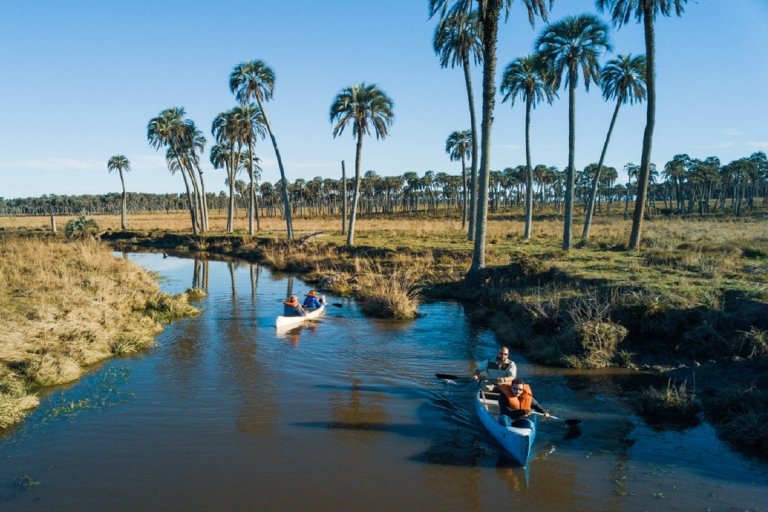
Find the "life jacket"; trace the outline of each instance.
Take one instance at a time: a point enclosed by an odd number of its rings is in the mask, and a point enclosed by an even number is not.
[[[502,392],[506,397],[509,408],[515,410],[528,409],[532,408],[533,395],[530,387],[527,383],[523,385],[524,389],[522,393],[519,397],[514,394],[511,389],[512,385],[510,384],[501,384],[499,387]]]
[[[494,360],[488,362],[487,369],[492,370],[508,370],[513,363],[513,361],[508,359],[505,363],[499,363],[498,361]]]

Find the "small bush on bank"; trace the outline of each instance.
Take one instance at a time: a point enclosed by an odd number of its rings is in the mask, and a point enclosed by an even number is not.
[[[660,390],[650,386],[641,391],[638,403],[640,415],[662,419],[669,419],[682,420],[695,418],[701,408],[693,390],[688,390],[686,380],[677,386],[669,378],[666,388]]]
[[[84,216],[81,216],[76,219],[70,220],[65,227],[65,235],[71,239],[83,239],[95,237],[99,231],[99,225],[92,219],[88,219]]]

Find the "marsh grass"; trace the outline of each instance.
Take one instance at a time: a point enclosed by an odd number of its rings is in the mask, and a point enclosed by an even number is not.
[[[737,448],[751,455],[768,457],[768,431],[765,427],[768,422],[768,393],[765,389],[754,384],[746,385],[741,385],[737,383],[724,383],[722,392],[705,399],[708,418],[721,428],[717,430],[723,438]]]
[[[107,247],[87,240],[66,243],[53,239],[4,237],[0,246],[0,309],[3,313],[0,331],[0,426],[7,426],[19,421],[26,410],[38,404],[32,392],[38,387],[60,384],[78,379],[88,367],[111,356],[134,353],[151,345],[163,322],[197,312],[188,304],[186,294],[173,297],[160,291],[157,284],[149,274],[127,260],[114,257]]]
[[[687,420],[694,419],[700,410],[700,405],[696,399],[694,390],[689,390],[685,381],[677,385],[673,383],[672,379],[668,379],[666,387],[660,390],[654,387],[647,387],[640,392],[638,403],[639,411],[643,416],[666,420]]]

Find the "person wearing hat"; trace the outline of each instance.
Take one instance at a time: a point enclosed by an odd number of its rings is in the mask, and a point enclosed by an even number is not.
[[[316,309],[320,307],[325,304],[325,298],[317,295],[316,290],[310,290],[310,292],[306,295],[303,303],[303,307],[311,310]]]
[[[296,295],[291,295],[289,299],[284,302],[284,311],[283,316],[306,316],[306,312],[300,304]]]

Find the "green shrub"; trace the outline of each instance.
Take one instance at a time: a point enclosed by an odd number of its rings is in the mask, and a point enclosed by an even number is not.
[[[88,219],[84,216],[81,216],[76,219],[70,220],[65,227],[65,235],[71,239],[78,239],[93,238],[98,234],[99,230],[98,224],[92,219]]]

